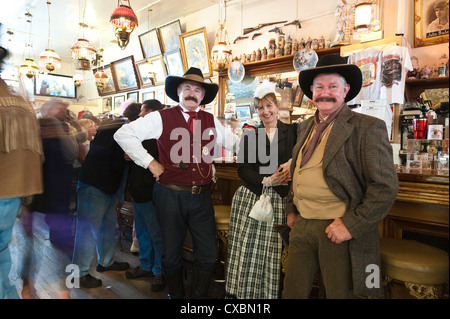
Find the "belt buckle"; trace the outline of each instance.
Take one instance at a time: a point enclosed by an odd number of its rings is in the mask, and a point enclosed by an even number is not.
[[[201,187],[196,185],[194,186],[192,186],[191,193],[192,194],[200,194],[201,192]]]

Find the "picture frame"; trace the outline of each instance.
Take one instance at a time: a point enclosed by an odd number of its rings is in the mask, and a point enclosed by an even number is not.
[[[162,54],[160,42],[159,31],[155,28],[143,33],[138,36],[141,49],[142,53],[144,59],[154,57],[154,56]]]
[[[125,94],[121,95],[114,96],[114,101],[112,111],[120,111],[121,104],[125,102]]]
[[[109,112],[111,112],[112,108],[112,97],[102,98],[102,113]]]
[[[104,96],[114,94],[116,93],[116,88],[115,83],[114,76],[112,72],[111,67],[110,65],[106,65],[99,68],[93,69],[94,76],[99,69],[103,69],[107,76],[107,81],[105,87],[102,89],[98,87],[97,88],[97,89],[99,96]]]
[[[131,92],[127,93],[127,99],[131,98],[135,101],[134,102],[138,103],[139,101],[139,92],[137,91],[133,92]]]
[[[148,91],[144,92],[141,93],[141,97],[142,101],[145,101],[151,99],[155,99],[155,92],[153,89],[152,91]]]
[[[141,88],[147,87],[155,85],[154,80],[149,73],[150,67],[146,59],[144,59],[135,63],[136,65],[136,70],[137,72],[140,85]]]
[[[180,49],[177,49],[170,52],[165,53],[164,55],[165,63],[166,61],[167,71],[168,75],[181,76],[183,76],[184,72],[184,67]]]
[[[414,5],[414,18],[415,25],[414,34],[414,43],[415,47],[418,47],[442,43],[449,42],[449,31],[448,27],[445,29],[436,27],[438,23],[435,21],[439,19],[438,18],[435,11],[434,6],[437,0],[415,0]],[[447,20],[447,27],[448,25],[448,7],[440,11],[445,11],[444,14],[446,14]]]
[[[156,86],[157,85],[164,84],[165,82],[165,78],[167,77],[167,73],[166,66],[164,62],[163,55],[159,55],[152,58],[150,58],[147,60],[153,64],[153,70],[155,74],[154,81]]]
[[[131,54],[131,56],[126,57],[111,63],[111,68],[115,82],[116,91],[117,93],[140,89],[139,88],[139,84],[138,79],[136,74],[134,58]]]
[[[198,29],[188,32],[179,35],[180,42],[180,46],[184,68],[185,72],[191,67],[198,67],[202,72],[205,79],[213,75],[211,64],[206,31],[206,27],[203,27]]]
[[[162,103],[163,104],[165,104],[165,89],[164,87],[160,87],[156,89],[155,99],[160,100],[158,101]]]
[[[163,53],[170,52],[176,50],[180,48],[180,42],[179,37],[182,33],[181,24],[179,19],[162,26],[158,28],[160,39],[161,49]]]
[[[239,119],[250,119],[252,118],[252,114],[250,105],[238,105],[240,106],[236,106],[236,117]]]
[[[46,73],[38,75],[40,77],[35,77],[34,84],[34,95],[38,96],[42,96],[64,98],[70,98],[75,99],[77,96],[77,89],[71,76]]]

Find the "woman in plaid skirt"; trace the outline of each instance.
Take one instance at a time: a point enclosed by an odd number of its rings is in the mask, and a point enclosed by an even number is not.
[[[226,296],[230,298],[251,299],[269,299],[278,298],[280,294],[281,259],[282,253],[282,239],[273,225],[286,225],[286,217],[284,213],[285,199],[288,193],[288,184],[290,180],[290,161],[297,136],[297,124],[285,124],[278,120],[279,101],[277,101],[275,93],[275,83],[264,82],[256,89],[254,103],[261,121],[261,126],[255,130],[246,131],[241,140],[238,156],[238,174],[242,181],[242,185],[237,190],[233,197],[229,227],[227,267],[226,272]],[[250,211],[262,193],[263,186],[267,187],[273,209],[273,221],[269,222],[257,220],[249,216]]]

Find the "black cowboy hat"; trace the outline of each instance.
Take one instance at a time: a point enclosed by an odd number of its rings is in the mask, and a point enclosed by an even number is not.
[[[165,87],[166,93],[173,101],[179,102],[179,97],[177,91],[178,86],[185,81],[192,81],[197,83],[201,85],[205,90],[205,95],[203,99],[200,103],[200,105],[205,105],[213,101],[216,96],[218,92],[218,85],[213,83],[208,83],[204,81],[203,75],[200,69],[194,67],[190,67],[182,77],[176,76],[168,76],[165,81]]]
[[[316,76],[323,73],[336,73],[344,77],[346,81],[350,86],[350,89],[345,98],[345,103],[357,96],[362,86],[362,73],[358,66],[351,64],[347,64],[347,59],[338,55],[333,55],[325,55],[320,58],[315,68],[305,69],[300,72],[298,80],[301,88],[305,95],[310,99],[312,99],[312,95],[311,86]]]

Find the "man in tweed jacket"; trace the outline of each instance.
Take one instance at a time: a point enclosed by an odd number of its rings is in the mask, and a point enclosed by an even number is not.
[[[291,228],[289,254],[282,298],[308,298],[316,272],[320,270],[324,283],[327,298],[352,298],[356,295],[377,297],[381,295],[378,225],[387,214],[395,200],[398,190],[398,180],[393,161],[392,152],[385,123],[377,118],[352,112],[345,103],[357,96],[362,84],[362,74],[357,66],[346,64],[346,60],[335,54],[321,57],[315,68],[304,70],[299,74],[299,83],[306,96],[314,101],[317,108],[315,116],[303,121],[299,126],[297,143],[293,150],[291,173],[293,178],[287,204],[288,224]]]

